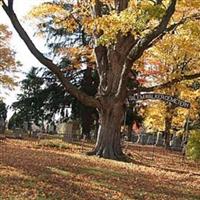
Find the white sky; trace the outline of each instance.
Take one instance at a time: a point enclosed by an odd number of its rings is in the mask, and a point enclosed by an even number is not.
[[[9,26],[9,30],[11,30],[13,34],[12,37],[12,45],[13,49],[17,52],[17,59],[21,62],[23,66],[21,67],[22,73],[20,73],[20,79],[23,79],[24,75],[23,72],[28,72],[32,66],[39,67],[43,66],[33,57],[33,56],[29,51],[14,29],[13,28],[9,20],[9,19],[4,12],[2,8],[0,8],[0,22],[1,24],[5,24]],[[43,2],[45,2],[45,0],[15,0],[14,3],[14,8],[15,12],[17,15],[23,26],[39,49],[44,51],[44,42],[40,39],[39,41],[37,38],[33,38],[34,31],[30,24],[24,23],[24,19],[23,18],[30,9],[34,6],[39,4]],[[16,99],[16,94],[20,92],[20,88],[16,88],[14,91],[10,91],[6,90],[5,91],[1,91],[0,95],[4,97],[5,98],[4,100],[7,105],[11,105]],[[8,119],[12,114],[12,111],[9,111],[8,115]]]

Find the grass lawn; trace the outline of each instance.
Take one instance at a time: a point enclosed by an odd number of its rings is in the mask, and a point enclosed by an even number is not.
[[[182,159],[182,156],[177,153],[165,151],[161,148],[148,146],[140,146],[133,144],[128,144],[125,148],[126,153],[132,158],[132,162],[126,163],[85,156],[84,153],[91,149],[93,145],[89,143],[64,143],[59,140],[42,140],[38,143],[37,141],[19,140],[8,139],[4,142],[0,142],[0,200],[72,200],[132,200],[136,199],[141,200],[149,200],[153,199],[158,200],[164,199],[173,200],[200,200],[200,165],[191,161]]]

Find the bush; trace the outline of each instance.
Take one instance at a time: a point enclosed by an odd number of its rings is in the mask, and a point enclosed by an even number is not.
[[[190,135],[187,147],[187,156],[192,159],[195,160],[200,160],[200,130],[193,130]]]

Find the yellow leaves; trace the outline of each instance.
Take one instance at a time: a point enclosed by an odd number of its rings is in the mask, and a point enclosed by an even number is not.
[[[159,80],[158,76],[157,79],[160,83],[169,81],[174,79],[181,78],[185,74],[194,74],[200,72],[199,64],[200,66],[200,45],[199,47],[200,39],[199,37],[200,33],[200,25],[198,21],[190,20],[185,24],[177,29],[173,34],[168,34],[159,42],[145,54],[143,59],[149,60],[149,58],[162,63],[155,68],[160,71],[161,71],[164,76]]]
[[[195,37],[195,39],[199,39],[200,31],[200,22],[196,20],[197,21],[193,21],[191,20],[189,21],[182,26],[182,34],[184,34],[184,36],[193,37]]]
[[[129,31],[134,35],[144,35],[155,26],[163,15],[165,10],[161,5],[154,5],[149,1],[144,1],[140,4],[134,0],[130,1],[128,8],[123,11],[119,13],[113,8],[115,8],[114,1],[110,0],[101,2],[109,6],[104,8],[108,10],[100,17],[94,17],[92,10],[93,10],[92,6],[94,5],[95,1],[89,0],[90,1],[78,2],[71,2],[72,7],[67,11],[62,4],[44,3],[39,6],[35,8],[30,12],[29,16],[35,18],[39,18],[44,21],[50,17],[52,18],[55,27],[61,28],[62,27],[66,29],[71,32],[75,31],[80,24],[83,25],[85,31],[90,35],[101,33],[101,37],[98,42],[103,45],[115,43],[117,35],[118,33],[126,35]]]
[[[17,67],[20,66],[20,63],[15,60],[15,53],[10,47],[10,43],[11,33],[12,32],[8,31],[7,26],[3,25],[0,25],[0,84],[7,87],[11,89],[16,84],[14,80],[16,77],[15,78],[13,74],[11,76],[10,73],[13,73],[17,71]]]
[[[28,15],[31,17],[41,17],[41,18],[50,16],[51,15],[62,15],[64,12],[66,15],[66,12],[60,5],[48,3],[44,3],[39,6],[35,7],[30,11]]]
[[[60,54],[64,55],[70,58],[72,69],[77,69],[81,68],[83,63],[87,64],[96,62],[95,61],[95,58],[93,50],[90,46],[82,46],[84,47],[77,48],[75,47],[63,48],[59,50]],[[64,70],[68,70],[71,68],[67,67],[66,69],[62,69]]]
[[[38,19],[45,21],[50,17],[51,17],[56,28],[64,28],[68,30],[69,32],[73,32],[77,27],[78,26],[76,18],[74,17],[74,13],[71,12],[66,10],[62,5],[50,3],[44,3],[34,8],[30,11],[28,15],[31,18]]]
[[[160,131],[164,130],[164,126],[165,110],[165,103],[160,101],[156,101],[152,102],[152,100],[148,105],[145,111],[145,118],[144,123],[145,127],[146,127],[154,131]]]
[[[115,11],[110,12],[109,15],[105,15],[101,17],[99,17],[93,20],[92,24],[88,25],[93,28],[90,29],[99,32],[103,31],[103,35],[101,37],[99,41],[103,45],[115,42],[117,34],[120,33],[125,35],[129,32],[130,32],[134,35],[140,35],[145,34],[156,25],[158,19],[159,19],[163,16],[164,10],[161,6],[154,6],[150,4],[149,4],[138,7],[129,7],[125,10],[119,13],[119,14]]]
[[[190,8],[199,9],[200,7],[200,1],[198,0],[179,0],[179,5],[182,6]]]
[[[154,5],[149,1],[143,1],[145,2],[140,4],[142,5],[140,5],[144,13],[149,16],[150,19],[161,19],[165,13],[165,10],[163,6],[161,5],[163,4],[159,5]]]

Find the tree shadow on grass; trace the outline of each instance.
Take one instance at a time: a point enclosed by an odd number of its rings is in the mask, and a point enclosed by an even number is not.
[[[177,184],[175,181],[170,180],[166,180],[165,173],[161,173],[164,179],[158,180],[158,175],[156,178],[156,172],[160,169],[153,168],[154,172],[148,172],[150,167],[139,163],[130,165],[114,161],[112,161],[70,153],[59,152],[42,149],[32,149],[8,146],[6,149],[4,158],[1,164],[4,166],[12,167],[29,177],[31,177],[32,182],[27,183],[27,182],[21,184],[17,179],[21,180],[20,177],[15,177],[14,181],[10,179],[6,178],[6,180],[11,187],[15,185],[19,186],[22,189],[18,191],[26,190],[31,191],[35,188],[38,195],[47,199],[63,200],[68,199],[72,200],[74,199],[78,200],[87,199],[93,200],[116,199],[178,199],[197,199],[198,193],[191,189],[190,190],[181,182]],[[128,167],[123,167],[128,165]]]

